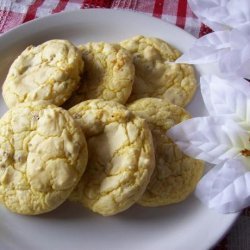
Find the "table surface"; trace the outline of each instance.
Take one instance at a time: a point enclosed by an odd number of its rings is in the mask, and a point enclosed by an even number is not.
[[[23,23],[34,19],[63,11],[67,11],[86,8],[111,8],[128,9],[143,13],[164,20],[180,27],[198,38],[212,31],[206,26],[200,22],[192,12],[188,5],[187,0],[14,0],[0,0],[0,33],[3,33]],[[250,208],[244,210],[238,220],[224,237],[213,250],[246,250],[250,249]]]

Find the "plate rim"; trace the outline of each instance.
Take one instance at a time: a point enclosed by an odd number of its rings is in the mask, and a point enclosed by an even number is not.
[[[76,13],[77,14],[84,14],[84,12],[119,12],[133,15],[137,15],[159,21],[160,22],[167,25],[174,27],[180,31],[185,33],[191,38],[197,40],[197,38],[183,29],[165,20],[152,16],[150,16],[142,12],[137,11],[129,9],[124,9],[116,8],[118,9],[98,8],[87,8],[87,9],[67,10],[62,11],[58,13],[55,13],[33,19],[20,24],[1,34],[0,35],[0,40],[7,35],[11,34],[17,30],[22,29],[27,26],[31,25],[35,23],[40,22],[46,19],[52,19],[57,18],[60,16],[68,15]]]
[[[104,12],[108,13],[121,12],[124,16],[124,14],[136,16],[140,16],[142,18],[151,19],[161,23],[175,29],[179,32],[184,34],[194,41],[198,39],[183,29],[179,27],[164,20],[151,16],[149,16],[144,13],[126,9],[112,9],[96,8],[92,8],[90,9],[83,9],[63,11],[59,13],[57,13],[42,17],[31,20],[27,22],[21,24],[0,35],[0,44],[6,40],[10,36],[12,36],[16,34],[16,32],[22,32],[22,30],[28,29],[30,25],[31,27],[35,24],[43,23],[48,21],[48,19],[55,20],[62,17],[66,15],[72,15],[76,14],[79,15],[83,15],[87,12],[95,12],[104,13]],[[231,229],[235,222],[238,218],[241,212],[237,212],[239,213],[232,213],[233,217],[227,220],[227,226],[226,230],[220,232],[217,236],[218,237],[214,237],[214,242],[211,242],[210,247],[211,248],[215,246],[228,232]]]

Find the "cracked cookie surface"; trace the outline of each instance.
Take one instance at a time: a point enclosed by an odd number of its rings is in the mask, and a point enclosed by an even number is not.
[[[146,37],[142,36],[137,36],[120,42],[121,46],[128,50],[133,56],[133,60],[135,67],[135,79],[131,95],[128,101],[129,102],[145,97],[155,97],[169,100],[171,103],[184,107],[190,102],[196,90],[196,86],[197,86],[194,69],[191,65],[173,63],[181,55],[180,52],[172,47],[164,41],[157,38]]]
[[[85,206],[89,208],[93,211],[106,216],[115,214],[126,209],[136,202],[144,192],[149,181],[155,165],[154,151],[151,133],[144,119],[137,117],[129,111],[122,105],[115,102],[99,100],[91,100],[80,103],[69,110],[72,115],[81,126],[86,136],[89,153],[89,159],[86,171],[80,181],[76,188],[70,196],[71,200],[79,201]]]
[[[86,166],[88,154],[86,141],[81,129],[68,112],[53,105],[49,105],[42,102],[36,102],[21,104],[7,111],[0,121],[0,200],[7,208],[16,213],[33,215],[47,212],[52,210],[66,200],[78,182],[84,171]]]
[[[106,100],[112,100],[124,104],[130,96],[134,79],[134,67],[130,53],[128,52],[118,44],[112,44],[101,42],[92,42],[78,47],[82,52],[83,59],[85,63],[85,68],[80,87],[75,92],[66,104],[69,108],[85,100],[98,98]]]
[[[3,86],[3,97],[7,106],[10,108],[19,103],[45,100],[56,105],[61,105],[70,97],[72,93],[79,86],[80,76],[83,70],[84,65],[82,59],[81,53],[71,42],[64,40],[51,40],[35,47],[31,46],[27,47],[17,58],[12,64],[10,68]]]
[[[179,202],[187,198],[188,195],[192,192],[203,173],[204,166],[202,162],[184,155],[166,134],[167,130],[173,126],[191,117],[183,108],[172,104],[167,101],[156,98],[144,98],[139,100],[138,100],[128,106],[129,111],[130,110],[147,121],[152,132],[155,150],[156,166],[147,189],[138,203],[144,206],[155,206],[166,205]]]

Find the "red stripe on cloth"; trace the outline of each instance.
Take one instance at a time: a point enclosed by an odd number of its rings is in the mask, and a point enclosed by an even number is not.
[[[93,3],[94,2],[96,1],[90,0],[84,0],[81,6],[81,8],[88,8],[92,7]]]
[[[155,0],[155,2],[153,12],[153,16],[156,17],[161,18],[163,11],[164,0]]]
[[[82,6],[81,4],[81,8],[110,8],[112,4],[113,0],[84,0]]]
[[[69,1],[70,0],[60,0],[56,7],[52,10],[52,13],[57,13],[65,9],[66,6]]]
[[[186,18],[187,6],[187,0],[179,0],[178,6],[177,13],[176,25],[184,29],[185,27]]]
[[[207,26],[203,24],[202,24],[200,29],[199,36],[200,37],[201,37],[207,34],[212,32],[212,29],[211,29]]]
[[[36,16],[36,12],[39,7],[43,4],[44,0],[37,0],[32,4],[30,5],[28,9],[25,17],[23,22],[26,22],[31,20],[35,18]]]

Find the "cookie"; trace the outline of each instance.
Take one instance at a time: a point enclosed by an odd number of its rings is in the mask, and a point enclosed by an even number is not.
[[[147,121],[152,132],[155,149],[156,167],[152,176],[149,184],[144,194],[138,203],[144,206],[155,206],[166,205],[179,202],[187,198],[187,197],[194,189],[197,183],[202,176],[204,167],[202,162],[184,155],[166,134],[167,130],[173,126],[191,117],[183,108],[172,104],[165,100],[154,98],[144,98],[139,100],[138,100],[128,106],[129,111],[130,110]]]
[[[75,92],[70,100],[66,104],[67,107],[71,107],[85,100],[98,98],[106,100],[112,100],[124,104],[130,96],[134,79],[134,67],[130,53],[128,52],[118,44],[111,44],[102,42],[96,43],[92,42],[85,45],[80,46],[85,64],[85,69],[80,88]]]
[[[181,55],[180,52],[172,47],[164,41],[159,39],[141,36],[137,36],[121,42],[121,46],[130,51],[133,56],[133,60],[135,67],[135,79],[131,95],[128,102],[130,102],[145,97],[155,97],[169,100],[171,103],[184,107],[190,102],[196,90],[197,85],[194,70],[192,66],[183,64],[177,64],[173,62]]]
[[[48,105],[43,102],[35,102],[21,104],[9,110],[0,120],[0,201],[10,210],[17,213],[31,215],[44,213],[54,209],[67,199],[71,192],[75,187],[83,173],[87,162],[87,147],[84,135],[81,129],[68,112],[53,105]]]
[[[51,40],[35,47],[31,46],[27,47],[17,58],[13,63],[10,68],[3,86],[3,97],[6,105],[10,108],[19,103],[30,102],[44,100],[56,105],[61,105],[70,97],[72,93],[79,86],[80,76],[83,70],[84,65],[82,60],[81,53],[73,44],[65,40]]]
[[[80,181],[76,188],[71,195],[71,200],[79,201],[85,206],[95,212],[106,216],[116,214],[126,209],[136,202],[144,192],[149,181],[155,165],[154,151],[151,133],[145,121],[131,113],[122,105],[112,101],[96,100],[91,100],[80,103],[69,110],[72,115],[81,126],[86,136],[89,153],[89,158],[86,171]]]

